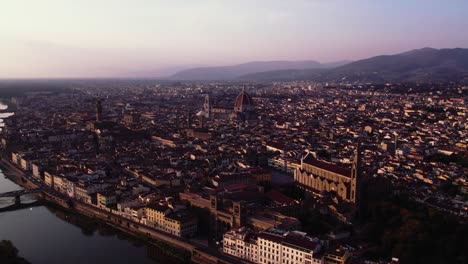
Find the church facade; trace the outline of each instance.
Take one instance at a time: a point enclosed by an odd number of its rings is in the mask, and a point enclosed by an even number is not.
[[[295,170],[294,179],[297,185],[307,191],[317,193],[334,191],[343,200],[355,204],[359,201],[359,189],[361,178],[361,160],[360,149],[358,145],[357,153],[355,155],[351,169],[344,168],[328,162],[317,160],[309,153],[301,160],[301,166]]]

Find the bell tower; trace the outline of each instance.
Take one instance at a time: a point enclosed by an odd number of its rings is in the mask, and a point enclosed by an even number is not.
[[[204,107],[204,112],[206,113],[206,117],[209,119],[212,118],[212,106],[211,99],[209,95],[210,94],[206,94],[205,96]]]
[[[360,181],[361,179],[361,143],[359,139],[356,149],[356,152],[354,158],[352,166],[351,175],[351,182],[350,197],[350,201],[355,204],[359,202]]]
[[[96,122],[100,122],[102,119],[102,99],[100,98],[99,97],[96,101]]]

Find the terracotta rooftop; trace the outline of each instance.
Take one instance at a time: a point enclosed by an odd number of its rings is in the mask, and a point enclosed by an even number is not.
[[[269,231],[264,231],[259,234],[258,237],[267,240],[271,241],[285,245],[290,245],[302,248],[306,250],[309,250],[314,251],[317,246],[319,246],[319,244],[311,239],[310,237],[303,236],[296,234],[292,232],[283,232],[273,233]]]
[[[347,168],[340,166],[339,165],[323,161],[318,160],[314,158],[310,155],[308,155],[303,161],[303,163],[319,168],[324,170],[333,172],[334,173],[348,177],[352,176],[351,175],[351,170]]]

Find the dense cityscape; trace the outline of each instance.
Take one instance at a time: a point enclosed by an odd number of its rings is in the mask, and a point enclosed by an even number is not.
[[[2,1],[0,11],[0,264],[240,264],[468,264],[468,33],[468,0],[398,0],[386,1],[364,0],[189,0],[80,0]]]
[[[16,113],[6,118],[2,134],[2,165],[21,172],[20,184],[33,191],[40,191],[44,201],[111,223],[125,232],[139,234],[149,240],[158,240],[184,252],[196,263],[354,263],[406,263],[424,259],[426,249],[418,249],[424,241],[443,231],[432,219],[452,224],[447,237],[461,231],[466,233],[467,207],[467,106],[468,86],[461,84],[365,84],[321,83],[306,81],[260,83],[226,82],[177,82],[98,80],[60,83],[61,88],[16,89],[7,103]],[[425,245],[434,249],[433,261],[463,262],[465,237],[452,241],[451,256],[439,244]],[[431,223],[436,229],[426,230]]]

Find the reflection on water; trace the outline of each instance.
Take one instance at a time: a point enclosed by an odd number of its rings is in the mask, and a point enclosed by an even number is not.
[[[0,130],[1,132],[1,128],[4,127],[4,121],[3,119],[13,115],[15,114],[12,112],[0,112]],[[0,111],[6,110],[8,107],[9,106],[5,104],[0,101]]]
[[[2,173],[0,173],[0,193],[3,193],[13,191],[22,190],[23,188],[6,178],[6,176]],[[13,204],[14,204],[14,198],[8,197],[4,197],[6,198],[0,198],[0,208],[8,207],[9,206]]]
[[[3,119],[11,116],[15,114],[12,112],[6,112],[4,113],[0,113],[0,119],[3,124]]]
[[[28,194],[20,197],[21,204],[24,205],[32,204],[38,201],[38,200],[35,194]],[[3,197],[5,198],[0,198],[0,209],[3,208],[10,206],[14,204],[15,204],[15,198],[13,197]]]
[[[13,191],[21,190],[24,189],[20,186],[11,181],[5,176],[1,170],[0,171],[0,193],[10,192]]]
[[[91,225],[77,224],[67,221],[66,215],[64,219],[57,217],[57,214],[46,207],[43,206],[30,209],[26,209],[9,212],[0,213],[0,235],[1,239],[10,239],[20,251],[21,255],[32,263],[42,263],[55,264],[68,263],[72,264],[85,263],[156,263],[147,258],[145,249],[136,247],[124,240],[117,239],[115,234],[104,236],[100,233],[95,231],[95,227]]]
[[[0,128],[4,127],[5,123],[4,125],[4,121],[3,119],[8,117],[14,115],[14,113],[0,113]]]

